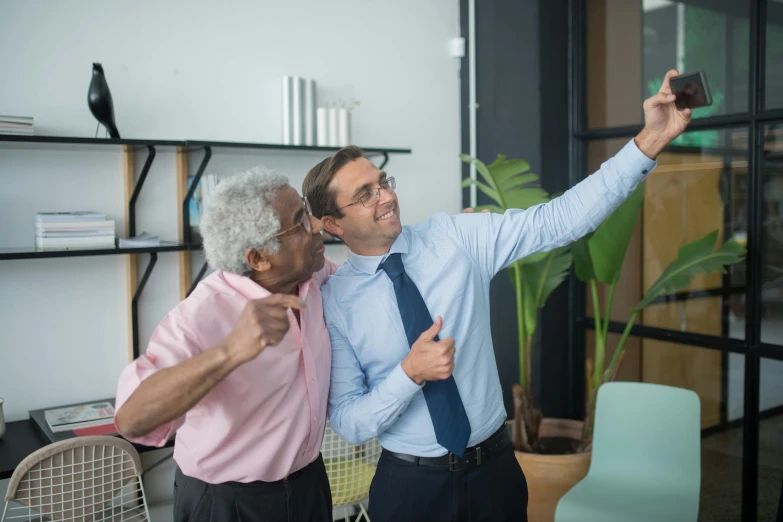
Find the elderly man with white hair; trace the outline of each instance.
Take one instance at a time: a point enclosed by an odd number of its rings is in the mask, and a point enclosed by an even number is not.
[[[320,450],[325,427],[331,358],[329,335],[324,323],[320,287],[337,266],[325,259],[321,220],[312,216],[309,204],[279,173],[256,169],[224,179],[206,208],[200,225],[206,257],[215,272],[201,282],[192,294],[167,314],[155,331],[144,354],[123,370],[118,383],[116,424],[119,432],[131,441],[161,447],[176,432],[174,456],[176,464],[174,519],[178,521],[324,521],[333,518],[330,489]]]

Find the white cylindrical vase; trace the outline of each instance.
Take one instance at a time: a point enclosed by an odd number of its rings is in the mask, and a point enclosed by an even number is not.
[[[305,82],[304,78],[298,77],[293,77],[293,105],[292,128],[292,145],[305,145]]]
[[[328,109],[328,134],[327,132],[328,140],[328,146],[335,147],[339,146],[338,143],[338,108],[333,107]]]
[[[289,76],[282,76],[282,143],[285,145],[291,145],[293,142],[292,126],[293,112],[293,77]]]
[[[304,144],[308,146],[312,146],[316,145],[316,82],[310,78],[305,81],[304,117],[305,121],[305,129]]]
[[[320,147],[325,147],[329,146],[328,132],[329,130],[329,109],[325,107],[317,108],[317,145]]]
[[[337,129],[338,133],[337,146],[344,147],[350,145],[351,140],[350,135],[350,111],[344,108],[340,108],[337,113],[338,121]]]

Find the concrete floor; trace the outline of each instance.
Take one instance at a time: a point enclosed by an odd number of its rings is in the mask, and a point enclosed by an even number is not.
[[[742,427],[709,436],[702,440],[702,482],[699,520],[706,522],[741,522],[742,452]],[[757,522],[775,522],[783,477],[783,414],[762,421],[760,425],[759,450],[758,501],[758,515]]]

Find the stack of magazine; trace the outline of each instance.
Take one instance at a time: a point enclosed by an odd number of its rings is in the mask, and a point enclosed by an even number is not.
[[[70,405],[56,408],[36,410],[30,412],[30,416],[41,433],[47,438],[53,442],[78,436],[97,435],[109,435],[117,433],[114,424],[115,413],[113,400],[109,399],[96,402]]]
[[[34,136],[34,117],[22,116],[0,115],[0,134],[24,136]]]
[[[38,212],[35,223],[36,231],[36,248],[40,250],[79,249],[113,248],[115,244],[115,221],[106,219],[105,215],[101,213],[86,211],[78,212]]]

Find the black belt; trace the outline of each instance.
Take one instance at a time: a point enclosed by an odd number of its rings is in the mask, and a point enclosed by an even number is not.
[[[481,464],[496,455],[507,447],[511,442],[511,433],[505,422],[502,427],[482,443],[467,449],[461,458],[452,453],[436,457],[422,457],[383,450],[387,454],[401,460],[412,463],[418,466],[426,466],[447,468],[451,471],[465,470]]]

